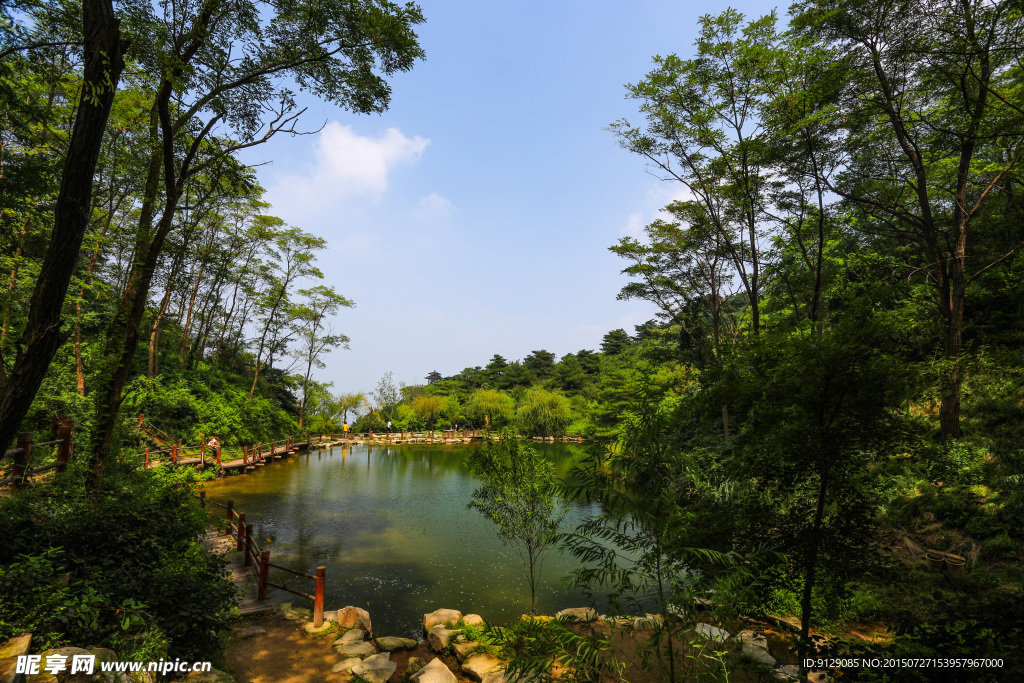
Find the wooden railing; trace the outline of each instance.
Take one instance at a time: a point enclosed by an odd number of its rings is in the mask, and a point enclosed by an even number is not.
[[[0,486],[12,484],[17,488],[23,486],[30,477],[55,469],[59,472],[65,471],[73,456],[73,445],[74,420],[70,418],[64,418],[59,423],[57,439],[33,444],[33,432],[22,432],[18,435],[15,449],[6,451],[3,455],[3,460],[9,457],[13,459],[13,476],[0,480]],[[38,467],[31,467],[31,456],[33,448],[39,448],[52,445],[58,445],[56,461],[50,464]]]
[[[180,439],[168,448],[152,451],[148,448],[144,449],[144,468],[148,469],[163,464],[178,464],[181,460],[197,459],[200,466],[206,467],[208,459],[218,466],[223,466],[226,456],[235,456],[227,459],[241,460],[243,466],[266,462],[266,457],[273,454],[280,447],[287,451],[295,447],[298,442],[291,434],[282,439],[272,441],[265,445],[262,441],[251,446],[242,446],[224,451],[220,444],[208,456],[207,443],[202,443],[196,446],[183,445]],[[159,455],[164,455],[164,458],[154,459]]]
[[[312,575],[270,562],[271,551],[261,549],[253,537],[253,525],[247,523],[245,514],[235,511],[233,500],[225,505],[207,498],[205,490],[197,494],[202,508],[206,509],[207,502],[226,509],[227,533],[236,539],[236,551],[243,553],[245,567],[258,566],[258,600],[266,600],[269,586],[312,600],[314,604],[313,623],[315,628],[320,628],[323,624],[324,601],[325,595],[326,567],[318,566],[316,575]],[[310,595],[269,581],[269,568],[276,568],[295,575],[315,581],[314,594]]]

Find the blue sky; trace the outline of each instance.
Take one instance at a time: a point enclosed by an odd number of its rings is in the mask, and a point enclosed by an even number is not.
[[[385,372],[392,371],[396,382],[419,384],[432,369],[449,376],[468,366],[484,365],[495,352],[513,361],[543,347],[559,356],[585,348],[597,350],[605,332],[622,327],[632,334],[634,326],[655,316],[652,304],[615,300],[626,279],[619,272],[624,265],[607,247],[654,219],[659,208],[682,193],[679,187],[646,174],[643,160],[622,150],[605,127],[622,117],[638,122],[637,103],[626,99],[624,84],[643,79],[656,54],[690,55],[700,15],[735,7],[751,19],[773,10],[768,3],[694,4],[659,0],[625,2],[535,1],[504,3],[422,0],[427,23],[418,31],[428,59],[393,80],[393,103],[384,115],[360,116],[301,97],[307,128],[327,124],[319,134],[301,137],[281,136],[247,154],[247,163],[271,162],[257,171],[276,216],[328,240],[330,247],[318,260],[328,283],[357,304],[337,318],[336,327],[351,338],[351,350],[333,350],[319,379],[333,382],[335,391],[370,391]]]

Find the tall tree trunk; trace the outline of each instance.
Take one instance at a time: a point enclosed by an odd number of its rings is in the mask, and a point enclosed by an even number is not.
[[[111,108],[124,65],[123,56],[127,43],[122,40],[111,0],[83,0],[84,65],[83,72],[84,85],[64,166],[61,185],[56,202],[54,228],[31,299],[27,323],[12,370],[0,391],[0,448],[11,442],[34,399],[53,358],[67,336],[61,329],[61,312],[88,225],[95,170]]]
[[[817,560],[821,539],[821,531],[823,523],[825,503],[828,490],[828,472],[822,472],[820,478],[817,503],[811,531],[811,540],[804,566],[804,585],[801,600],[801,627],[798,658],[803,659],[809,655],[808,649],[810,644],[809,635],[810,621],[812,614],[812,600],[816,574]]]

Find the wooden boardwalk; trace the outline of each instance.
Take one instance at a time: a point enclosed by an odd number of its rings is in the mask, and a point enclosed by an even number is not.
[[[226,555],[229,562],[228,567],[232,581],[238,590],[240,596],[236,601],[240,614],[245,615],[272,610],[275,605],[268,600],[261,600],[257,599],[258,591],[258,566],[245,567],[243,553],[237,552],[235,538],[229,535],[225,535],[218,529],[210,528],[203,540],[204,547],[213,552]]]

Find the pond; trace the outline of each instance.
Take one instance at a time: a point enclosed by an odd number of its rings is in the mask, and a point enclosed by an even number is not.
[[[369,446],[357,445],[295,454],[242,476],[228,477],[205,484],[208,497],[221,503],[233,500],[236,508],[245,512],[260,546],[272,552],[272,562],[313,574],[318,565],[327,566],[326,610],[352,605],[369,609],[375,633],[386,635],[419,635],[423,614],[443,607],[480,614],[493,623],[505,624],[529,610],[530,594],[524,566],[512,549],[503,546],[492,523],[466,505],[479,482],[470,475],[464,464],[471,447],[435,445]],[[568,574],[579,566],[575,558],[552,551],[546,557],[538,587],[537,612],[550,615],[561,609],[589,604],[584,594],[567,590]],[[569,444],[534,444],[554,465],[560,478],[582,457],[582,450]],[[273,570],[270,581],[312,594],[312,581]],[[565,529],[600,512],[595,506],[573,505],[565,520]],[[280,590],[271,590],[271,600],[309,607],[309,601]]]

